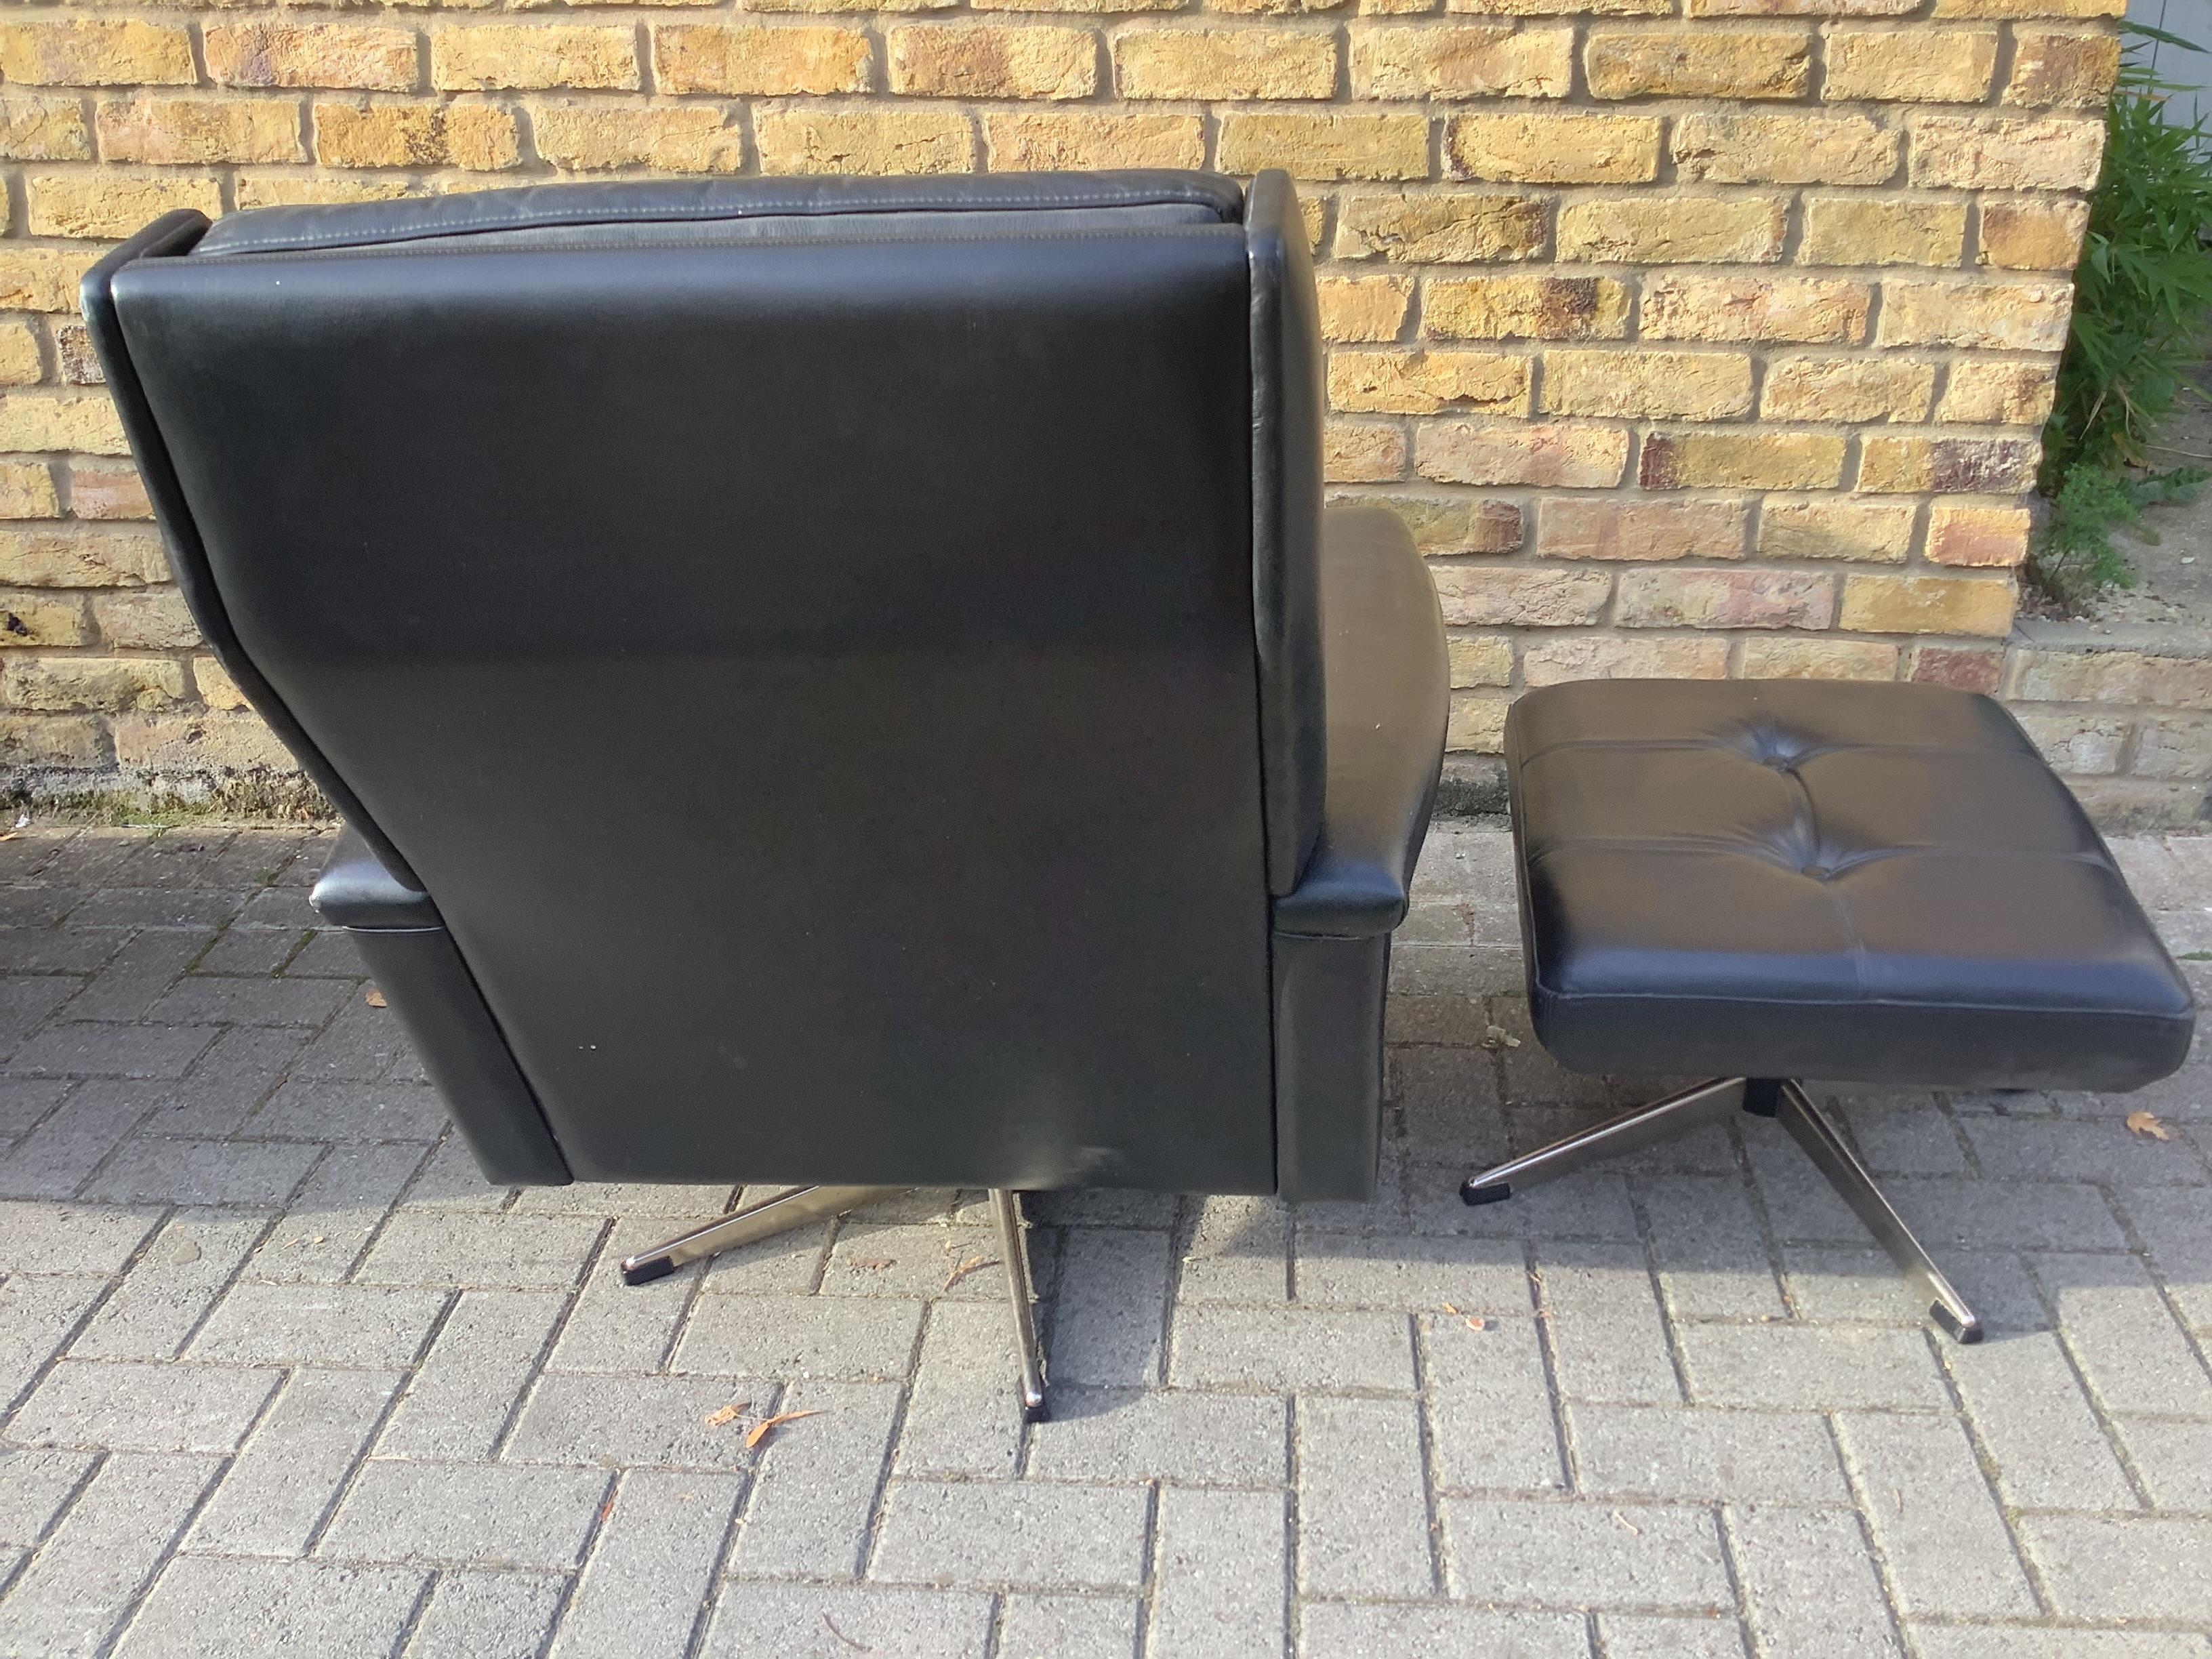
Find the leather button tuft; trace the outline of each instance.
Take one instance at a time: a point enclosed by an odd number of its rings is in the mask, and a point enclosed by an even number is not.
[[[1802,875],[1817,880],[1825,880],[1832,877],[1834,872],[1830,866],[1813,862],[1803,866],[1801,871]]]

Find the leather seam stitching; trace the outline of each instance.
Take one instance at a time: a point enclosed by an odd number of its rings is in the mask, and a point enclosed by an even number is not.
[[[1241,231],[1239,227],[1225,223],[1073,231],[988,234],[950,232],[916,236],[861,235],[816,238],[803,236],[758,236],[732,241],[670,238],[618,243],[546,241],[517,246],[441,247],[434,250],[440,257],[520,255],[548,252],[634,252],[648,248],[792,246],[817,247],[955,243],[1076,241],[1162,238]],[[426,252],[424,244],[458,239],[415,238],[405,241],[309,248],[273,247],[267,251],[209,256],[230,263],[271,263],[324,259],[418,257]]]

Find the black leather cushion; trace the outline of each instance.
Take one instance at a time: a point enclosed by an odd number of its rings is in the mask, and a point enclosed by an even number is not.
[[[1507,728],[1533,1019],[1546,1048],[1577,1071],[1783,1076],[1946,1086],[2128,1090],[2168,1074],[2185,1057],[2194,1019],[2191,994],[2093,826],[2014,721],[1987,697],[1901,684],[1580,682],[1534,692],[1515,705]]]

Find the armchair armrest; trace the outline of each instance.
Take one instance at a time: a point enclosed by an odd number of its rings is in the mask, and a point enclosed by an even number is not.
[[[340,835],[320,876],[310,889],[310,903],[325,922],[349,930],[404,931],[443,928],[443,920],[429,896],[392,873],[358,832],[349,825]]]
[[[1327,760],[1323,822],[1317,844],[1294,890],[1274,902],[1277,933],[1346,939],[1387,935],[1406,915],[1409,884],[1434,802],[1449,713],[1449,669],[1442,617],[1431,580],[1405,526],[1388,509],[1336,505],[1323,514],[1320,562]]]

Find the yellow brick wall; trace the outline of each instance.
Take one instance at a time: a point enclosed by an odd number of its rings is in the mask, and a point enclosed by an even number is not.
[[[175,205],[218,210],[650,172],[929,172],[1130,166],[1290,170],[1309,206],[1328,335],[1331,489],[1397,507],[1431,556],[1453,637],[1455,748],[1489,751],[1516,690],[1598,673],[1909,678],[1997,689],[2038,453],[2118,49],[2112,0],[910,0],[568,5],[477,0],[352,4],[7,3],[0,20],[0,768],[177,770],[283,761],[196,638],[166,573],[74,307],[76,278],[104,244]]]

